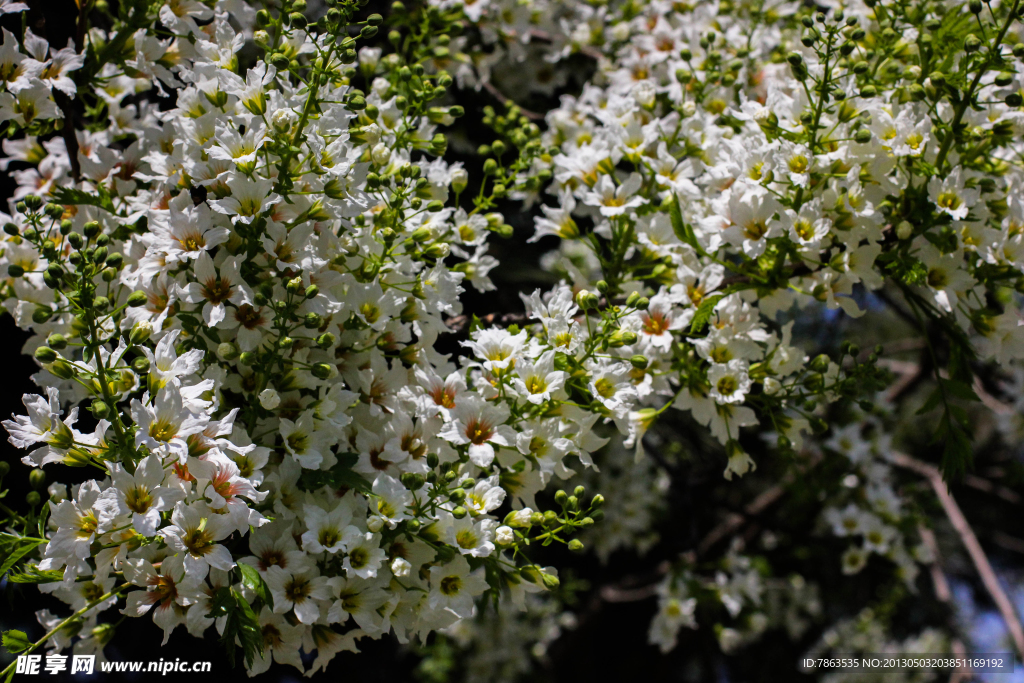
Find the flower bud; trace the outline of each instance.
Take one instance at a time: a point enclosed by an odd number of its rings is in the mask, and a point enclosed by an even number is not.
[[[138,307],[147,304],[148,298],[145,292],[140,290],[136,290],[129,296],[126,303],[130,307]]]
[[[41,469],[35,468],[29,474],[29,482],[31,487],[35,490],[40,490],[45,488],[47,480],[46,473]]]
[[[258,397],[260,404],[265,410],[274,410],[279,406],[281,401],[280,396],[276,390],[271,387],[269,387],[260,392]]]
[[[45,364],[54,362],[58,358],[58,354],[52,349],[46,346],[40,346],[34,353],[34,357],[40,362]]]
[[[76,372],[74,366],[62,359],[59,359],[50,365],[49,370],[51,373],[61,379],[70,379],[75,376]]]
[[[576,294],[576,303],[585,311],[597,309],[599,302],[598,296],[587,290],[582,290]]]
[[[423,487],[425,482],[424,478],[421,474],[410,472],[406,472],[400,475],[400,482],[410,491],[416,491]]]
[[[507,546],[513,544],[515,541],[515,537],[513,529],[508,526],[502,525],[497,528],[495,534],[495,544],[502,546]]]
[[[901,221],[897,226],[896,230],[897,236],[900,240],[905,240],[910,238],[913,234],[913,225],[907,221]]]
[[[218,357],[223,361],[228,362],[238,358],[239,354],[239,347],[233,342],[223,342],[218,345],[216,352]]]
[[[371,149],[371,158],[374,164],[380,167],[385,167],[389,163],[391,156],[391,151],[390,147],[383,143],[378,143]]]
[[[452,510],[452,515],[457,519],[461,519],[465,517],[468,513],[465,507],[459,506]]]
[[[585,549],[584,545],[581,541],[577,539],[572,539],[568,544],[568,548],[571,552],[578,553],[582,553]]]
[[[627,330],[619,329],[612,334],[608,341],[609,346],[613,348],[619,348],[625,346],[629,346],[636,343],[639,337],[634,332]]]
[[[140,321],[133,326],[130,335],[130,342],[135,345],[138,345],[143,343],[149,339],[153,331],[153,327],[151,323],[147,321]]]
[[[408,577],[413,566],[405,559],[397,556],[392,562],[390,566],[392,572],[395,577],[402,578]]]
[[[26,502],[30,507],[34,507],[38,505],[41,501],[41,495],[36,491],[30,491],[25,497]]]

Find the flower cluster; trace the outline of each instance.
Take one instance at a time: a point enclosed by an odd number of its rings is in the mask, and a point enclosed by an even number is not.
[[[856,541],[841,559],[844,572],[857,573],[872,553],[891,559],[909,584],[917,574],[912,525],[892,481],[882,420],[865,417],[890,377],[879,355],[848,340],[821,354],[799,332],[799,311],[856,319],[881,302],[899,312],[925,340],[936,382],[922,412],[937,411],[947,474],[970,464],[972,423],[960,402],[976,400],[976,368],[1024,358],[1019,294],[1024,288],[1020,1],[950,7],[932,2],[781,3],[570,2],[503,0],[395,2],[385,16],[365,12],[366,0],[329,0],[315,16],[304,0],[155,2],[84,5],[70,41],[4,30],[0,56],[4,165],[18,185],[2,222],[3,304],[29,338],[44,395],[25,396],[26,413],[4,423],[39,489],[57,471],[47,502],[33,490],[25,515],[6,508],[5,560],[15,582],[38,584],[70,605],[71,617],[39,614],[51,637],[20,647],[101,651],[114,629],[96,618],[110,608],[200,637],[213,627],[253,675],[277,662],[305,669],[299,651],[316,655],[310,675],[365,638],[423,639],[440,629],[458,635],[485,600],[526,608],[559,584],[557,568],[542,566],[544,546],[586,549],[576,535],[604,519],[604,494],[638,500],[609,506],[610,533],[589,542],[604,559],[618,546],[646,547],[668,483],[648,461],[633,472],[616,444],[609,462],[620,479],[547,492],[593,461],[615,428],[637,460],[665,440],[647,432],[666,413],[698,426],[725,455],[725,479],[747,476],[763,450],[788,463],[845,454],[843,487],[822,513],[822,525]],[[703,599],[726,611],[717,631],[725,652],[755,640],[774,620],[762,608],[772,590],[791,597],[790,623],[816,611],[815,589],[796,579],[774,584],[740,542],[709,574],[691,548],[660,582],[650,641],[669,651]],[[531,240],[554,247],[542,261],[559,283],[522,294],[523,314],[464,316],[460,294],[495,290],[490,238],[515,232],[499,211],[513,201],[534,210]],[[449,134],[468,110],[455,97],[485,87],[502,105],[482,107],[479,175],[448,153]],[[833,405],[856,415],[817,452],[810,437],[827,433]],[[509,101],[548,97],[590,74],[542,115]],[[63,467],[88,468],[93,477],[66,490]],[[25,5],[4,1],[0,12],[21,13]]]

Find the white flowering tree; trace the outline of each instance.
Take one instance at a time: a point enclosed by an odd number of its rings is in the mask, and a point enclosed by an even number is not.
[[[441,630],[470,656],[509,638],[546,645],[571,588],[560,583],[556,546],[605,559],[622,548],[668,553],[639,586],[603,585],[598,602],[658,597],[649,640],[669,652],[684,627],[713,626],[722,651],[735,652],[781,621],[798,637],[822,614],[812,568],[783,581],[751,547],[791,550],[799,544],[747,524],[784,498],[815,499],[788,532],[847,538],[828,566],[856,575],[875,557],[914,591],[923,562],[943,600],[934,529],[952,522],[1022,656],[1021,621],[944,480],[999,487],[970,473],[981,414],[995,409],[1003,446],[1015,444],[1024,335],[1024,196],[1021,1],[856,0],[846,2],[494,0],[375,3],[356,0],[91,0],[27,3],[2,0],[0,123],[11,189],[0,262],[4,308],[29,337],[40,394],[24,396],[25,413],[4,422],[34,490],[0,502],[0,575],[10,584],[35,584],[68,606],[63,614],[39,611],[40,634],[6,630],[3,645],[12,654],[65,650],[102,655],[120,616],[151,618],[165,633],[218,634],[231,661],[255,676],[275,662],[315,673],[365,638],[425,642]],[[492,309],[500,265],[517,227],[549,250],[518,308]],[[950,624],[896,645],[911,653],[963,649]],[[657,519],[683,513],[691,533],[659,539]],[[507,670],[469,670],[482,681],[518,675],[526,658],[510,657]],[[678,506],[678,493],[697,484],[711,507]],[[875,632],[850,620],[833,623],[834,634]],[[892,647],[881,627],[856,648]],[[843,645],[834,636],[814,645],[816,653]],[[769,612],[769,592],[789,610]]]

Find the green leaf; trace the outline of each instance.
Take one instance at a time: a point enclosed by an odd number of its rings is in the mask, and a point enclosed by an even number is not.
[[[0,543],[0,577],[7,573],[18,562],[38,546],[46,541],[42,539],[17,537],[7,534],[3,534],[3,538]]]
[[[669,204],[669,214],[673,230],[678,239],[694,248],[697,253],[702,256],[707,255],[705,251],[699,243],[691,226],[685,223],[682,217],[681,208],[679,204],[678,197],[673,193],[672,200]]]
[[[365,494],[371,492],[371,483],[352,469],[358,459],[358,455],[353,453],[342,453],[338,456],[338,462],[328,470],[303,470],[299,483],[300,488],[309,491],[318,489],[326,485],[335,489],[351,489]]]
[[[243,649],[243,657],[247,666],[251,667],[256,655],[262,656],[264,652],[262,631],[256,614],[246,600],[230,587],[219,588],[215,594],[208,617],[215,618],[226,617],[221,642],[224,646],[230,664],[234,666],[235,661],[236,639]]]
[[[942,400],[942,393],[940,389],[936,388],[929,397],[924,404],[916,413],[916,415],[922,415],[932,411],[933,410],[938,407]]]
[[[971,386],[965,382],[952,379],[939,379],[948,394],[956,398],[964,400],[980,402],[980,399]]]
[[[251,565],[241,562],[237,565],[240,570],[242,575],[242,584],[256,594],[260,601],[272,609],[274,605],[273,600],[273,596],[265,581],[256,568]]]
[[[2,635],[2,645],[8,652],[15,655],[29,648],[33,643],[29,641],[25,632],[11,629],[13,630],[4,631]]]
[[[697,310],[691,323],[690,332],[691,334],[699,332],[707,325],[709,321],[716,305],[726,295],[719,293],[705,297],[701,302]]]
[[[66,205],[87,205],[99,207],[109,212],[113,213],[115,210],[109,195],[102,191],[95,195],[80,189],[64,187],[57,187],[51,191],[51,197],[55,203]]]
[[[23,572],[10,574],[8,578],[12,583],[31,584],[35,584],[59,582],[63,579],[63,571],[58,569],[52,570],[39,570],[36,566],[31,566]]]

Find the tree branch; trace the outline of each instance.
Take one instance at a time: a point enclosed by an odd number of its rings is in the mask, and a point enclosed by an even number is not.
[[[972,528],[949,491],[940,471],[935,467],[903,453],[893,452],[889,458],[894,464],[917,473],[928,480],[953,527],[957,532],[985,587],[1002,616],[1007,626],[1019,655],[1024,659],[1024,629],[1012,603],[1000,583]]]

